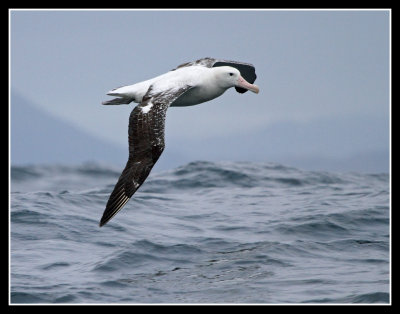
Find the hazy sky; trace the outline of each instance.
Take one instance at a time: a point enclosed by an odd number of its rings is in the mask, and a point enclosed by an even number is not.
[[[133,106],[102,106],[100,102],[111,98],[104,94],[113,88],[138,82],[163,73],[185,62],[208,56],[217,58],[247,62],[255,65],[257,76],[256,84],[261,88],[258,95],[252,93],[238,94],[233,88],[219,98],[199,106],[182,108],[170,108],[167,115],[166,132],[169,141],[194,139],[256,132],[271,124],[294,121],[306,123],[329,117],[345,118],[374,117],[388,120],[389,114],[390,10],[239,10],[208,10],[194,11],[186,10],[74,11],[37,11],[11,10],[10,15],[10,78],[12,88],[44,109],[101,138],[126,146],[128,117]]]

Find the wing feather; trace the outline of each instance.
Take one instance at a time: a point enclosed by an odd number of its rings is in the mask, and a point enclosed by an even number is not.
[[[156,92],[150,86],[149,90],[143,98],[142,102],[133,109],[129,118],[128,138],[129,146],[129,157],[125,167],[120,176],[110,196],[100,222],[100,227],[105,224],[121,210],[146,179],[165,148],[164,136],[166,112],[170,104],[192,87],[188,85]]]

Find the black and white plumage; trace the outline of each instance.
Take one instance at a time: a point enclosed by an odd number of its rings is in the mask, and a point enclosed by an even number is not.
[[[100,222],[100,226],[104,225],[115,215],[119,212],[145,180],[164,149],[164,135],[166,112],[169,106],[187,106],[196,105],[213,99],[223,94],[227,89],[234,87],[240,94],[250,90],[258,94],[259,88],[253,84],[256,78],[255,69],[251,64],[232,61],[220,60],[212,58],[203,58],[193,62],[185,63],[166,73],[151,79],[133,85],[125,86],[111,90],[108,95],[118,97],[102,103],[106,105],[128,104],[132,102],[139,103],[130,114],[128,131],[129,151],[128,161],[111,194]]]

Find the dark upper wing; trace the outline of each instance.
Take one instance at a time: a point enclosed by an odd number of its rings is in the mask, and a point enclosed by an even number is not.
[[[106,224],[128,201],[145,180],[164,149],[164,135],[166,112],[170,104],[192,87],[186,85],[156,93],[152,92],[152,86],[143,98],[142,102],[134,108],[130,115],[129,122],[129,158],[123,171],[111,194],[100,222],[100,226]]]
[[[173,69],[174,70],[175,70],[179,68],[196,65],[200,65],[202,66],[211,68],[217,60],[217,59],[206,57],[207,58],[202,58],[195,61],[185,63],[178,66],[177,68]]]
[[[176,69],[189,66],[199,65],[211,68],[211,67],[226,66],[231,66],[239,70],[243,78],[249,83],[253,84],[256,79],[255,67],[251,64],[242,62],[226,60],[212,58],[206,57],[207,58],[202,58],[195,61],[186,63],[179,65]],[[247,92],[247,90],[239,87],[235,87],[236,91],[243,93]]]

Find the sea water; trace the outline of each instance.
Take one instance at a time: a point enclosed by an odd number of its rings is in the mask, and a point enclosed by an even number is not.
[[[10,303],[15,304],[37,303],[96,304],[210,304],[369,303],[390,303],[390,183],[388,173],[367,174],[308,171],[271,163],[220,162],[216,163],[198,161],[167,171],[153,172],[124,208],[103,227],[99,228],[99,222],[110,194],[122,170],[117,167],[94,163],[87,163],[76,166],[50,165],[11,166],[10,210]]]

